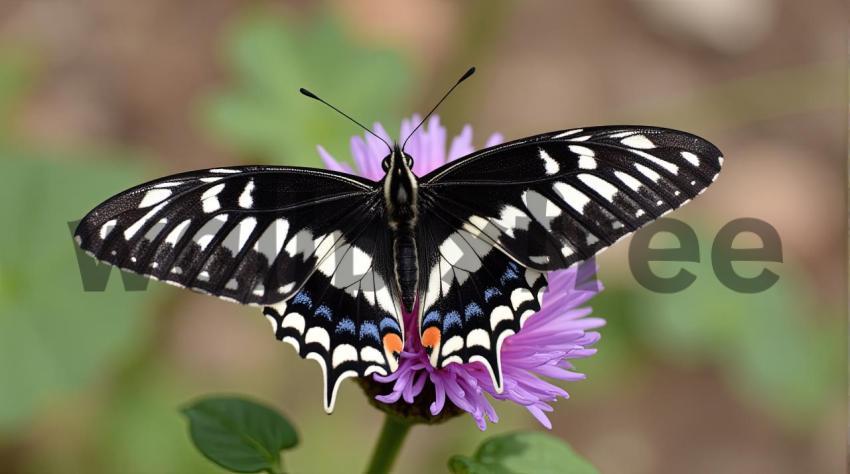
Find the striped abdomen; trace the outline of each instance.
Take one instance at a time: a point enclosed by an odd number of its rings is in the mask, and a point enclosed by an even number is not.
[[[412,312],[415,301],[418,275],[417,252],[416,244],[412,229],[398,229],[394,234],[394,259],[396,276],[398,283],[402,301],[405,311]]]

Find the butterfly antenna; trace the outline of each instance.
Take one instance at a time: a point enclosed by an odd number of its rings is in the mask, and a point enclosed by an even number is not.
[[[316,100],[322,103],[340,114],[363,129],[363,130],[377,138],[386,145],[390,153],[392,153],[392,148],[384,139],[362,124],[350,116],[308,90],[304,88],[300,88],[299,90],[303,95]]]
[[[447,97],[451,94],[454,89],[464,81],[475,73],[475,67],[470,67],[460,78],[444,95],[437,103],[411,132],[404,141],[402,147],[402,151],[403,151],[408,141],[414,134],[425,122],[433,113]]]

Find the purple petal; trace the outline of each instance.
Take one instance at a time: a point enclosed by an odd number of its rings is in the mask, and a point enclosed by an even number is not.
[[[504,137],[499,133],[493,133],[488,138],[485,144],[485,148],[487,148],[500,144],[504,142]]]
[[[430,410],[431,414],[435,416],[441,412],[444,406],[446,397],[446,392],[444,386],[441,379],[431,374],[430,377],[435,389],[435,400],[430,406]]]
[[[354,174],[352,168],[348,165],[344,163],[340,163],[335,160],[332,155],[327,152],[325,148],[320,145],[317,145],[317,149],[320,156],[324,163],[326,168],[333,171],[343,172],[345,173]]]
[[[544,412],[537,406],[528,406],[527,408],[530,413],[546,428],[551,430],[552,426],[551,422]]]
[[[462,129],[461,133],[452,140],[448,154],[448,161],[453,161],[474,151],[472,143],[472,130],[471,126],[467,125]]]

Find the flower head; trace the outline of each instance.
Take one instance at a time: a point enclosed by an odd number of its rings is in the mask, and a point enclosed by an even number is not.
[[[542,378],[577,381],[586,377],[574,371],[570,360],[591,356],[596,350],[590,347],[601,338],[599,333],[591,330],[605,325],[604,319],[588,317],[591,309],[581,307],[600,290],[593,277],[596,265],[589,263],[548,274],[548,289],[544,295],[541,310],[529,318],[520,332],[507,338],[501,348],[501,362],[505,389],[498,393],[486,368],[479,362],[462,364],[454,363],[442,368],[433,367],[418,335],[417,310],[404,315],[407,338],[397,371],[385,376],[373,375],[374,384],[366,382],[367,393],[374,393],[377,401],[405,412],[403,404],[420,405],[426,401],[428,414],[435,419],[442,419],[461,410],[470,413],[481,430],[486,429],[487,420],[497,422],[498,416],[489,398],[511,401],[524,406],[542,425],[552,428],[546,413],[553,410],[551,403],[569,395],[564,389]],[[437,116],[433,116],[410,140],[406,150],[414,159],[414,172],[420,176],[448,162],[472,152],[472,128],[467,124],[446,150],[447,135]],[[352,137],[351,150],[356,169],[337,161],[320,146],[319,153],[328,168],[377,180],[382,177],[381,160],[386,154],[386,147],[375,136]],[[420,119],[414,115],[410,120],[403,120],[400,135],[405,138]],[[503,138],[495,133],[486,141],[486,146],[497,145]],[[378,135],[387,138],[388,134],[379,123],[373,129]]]

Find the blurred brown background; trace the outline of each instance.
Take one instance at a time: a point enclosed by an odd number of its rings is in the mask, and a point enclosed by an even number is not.
[[[83,292],[67,224],[110,195],[143,180],[177,171],[250,162],[320,166],[314,145],[323,143],[338,157],[348,157],[346,142],[357,130],[296,93],[306,85],[365,122],[380,120],[394,134],[402,117],[425,110],[469,64],[480,70],[439,112],[451,135],[470,122],[481,140],[495,130],[510,138],[551,130],[605,123],[647,123],[692,131],[716,143],[728,158],[721,179],[706,195],[676,215],[699,231],[702,263],[682,265],[698,276],[697,284],[678,295],[656,295],[638,286],[628,269],[626,241],[600,258],[601,279],[608,289],[593,301],[594,313],[608,320],[597,356],[577,363],[589,380],[567,386],[573,398],[555,404],[554,431],[605,473],[844,473],[846,428],[846,70],[845,5],[834,0],[664,0],[397,2],[387,0],[307,2],[68,0],[7,0],[0,4],[0,139],[4,234],[0,277],[0,472],[221,472],[193,451],[177,408],[195,396],[217,392],[246,393],[280,408],[300,427],[302,446],[285,457],[290,472],[344,472],[364,464],[381,420],[352,382],[344,384],[333,417],[321,412],[319,370],[273,339],[257,311],[152,283],[147,292],[125,292],[115,271],[106,292]],[[757,217],[776,227],[783,241],[784,262],[767,266],[781,276],[778,285],[761,294],[737,294],[717,282],[709,260],[712,239],[723,224],[738,217]],[[467,417],[437,427],[415,428],[400,457],[399,472],[441,472],[450,453],[471,453],[484,437]],[[497,404],[503,420],[486,433],[539,428],[521,408]],[[741,264],[741,274],[757,274],[759,265]]]

